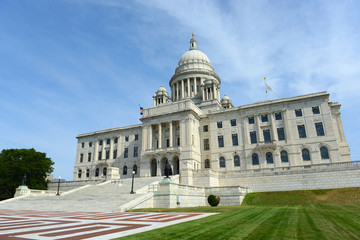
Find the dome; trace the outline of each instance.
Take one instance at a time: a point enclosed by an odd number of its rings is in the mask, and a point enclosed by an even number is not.
[[[156,92],[154,96],[158,96],[163,95],[168,96],[168,92],[167,91],[163,86],[163,84]]]
[[[167,92],[167,91],[163,86],[163,85],[157,90],[157,94],[159,92]]]
[[[222,102],[231,102],[230,98],[227,96],[225,94],[221,101]]]

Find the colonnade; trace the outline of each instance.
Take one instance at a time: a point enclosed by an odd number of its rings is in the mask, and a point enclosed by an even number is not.
[[[180,128],[179,121],[171,121],[167,122],[161,122],[157,124],[147,125],[149,126],[144,127],[144,131],[146,139],[145,140],[144,144],[146,144],[145,150],[146,149],[154,149],[171,148],[179,145],[180,131],[178,131]]]

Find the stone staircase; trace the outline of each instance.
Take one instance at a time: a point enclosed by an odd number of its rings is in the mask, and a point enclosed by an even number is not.
[[[164,177],[149,177],[145,178],[136,178],[134,182],[134,190],[137,194],[130,194],[131,188],[131,178],[118,181],[108,181],[95,185],[87,185],[67,192],[63,192],[60,196],[32,196],[20,197],[0,202],[0,209],[27,210],[54,211],[67,211],[102,212],[114,212],[123,210],[125,209],[120,207],[123,205],[128,205],[132,201],[143,198],[146,193],[147,193],[148,185],[161,181]]]

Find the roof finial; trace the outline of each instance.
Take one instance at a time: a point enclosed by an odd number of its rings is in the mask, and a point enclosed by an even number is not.
[[[192,38],[194,38],[194,33],[192,33]]]
[[[197,42],[195,38],[194,37],[194,33],[192,33],[192,39],[190,41],[190,49],[188,50],[197,50]]]

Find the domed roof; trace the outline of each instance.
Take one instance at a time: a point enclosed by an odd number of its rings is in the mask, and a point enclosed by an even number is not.
[[[159,92],[167,92],[167,91],[163,86],[163,85],[156,91]]]
[[[163,84],[156,92],[154,96],[159,96],[163,95],[168,96],[168,92],[167,91],[163,86]]]
[[[229,102],[230,101],[231,102],[230,98],[227,96],[225,94],[221,101],[222,102]]]

